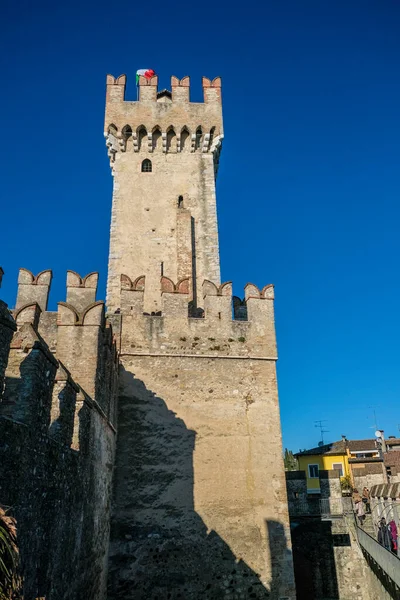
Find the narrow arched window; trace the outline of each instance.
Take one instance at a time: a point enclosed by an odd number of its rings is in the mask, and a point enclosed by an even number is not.
[[[159,127],[155,127],[153,130],[152,135],[152,144],[153,150],[157,149],[157,147],[161,144],[161,140],[162,136],[161,131]]]
[[[145,127],[144,126],[140,126],[137,131],[138,148],[139,150],[142,149],[142,144],[144,148],[147,136],[147,131]]]
[[[141,170],[143,172],[152,172],[152,165],[151,160],[147,159],[146,159],[142,161],[142,165]]]
[[[180,144],[180,148],[181,152],[190,150],[190,139],[189,141],[190,135],[188,130],[185,126],[181,131]]]
[[[196,131],[196,141],[195,145],[196,151],[198,148],[199,150],[201,146],[202,136],[202,131],[201,127],[198,127]]]
[[[176,135],[174,130],[171,126],[167,131],[167,152],[176,152]]]
[[[211,147],[215,134],[215,128],[216,130],[215,126],[211,128],[210,133],[210,137],[209,144]]]
[[[183,208],[183,197],[181,194],[178,198],[178,208]]]
[[[125,125],[122,130],[122,132],[121,132],[124,139],[126,140],[130,137],[132,136],[132,130],[130,126],[129,125]]]

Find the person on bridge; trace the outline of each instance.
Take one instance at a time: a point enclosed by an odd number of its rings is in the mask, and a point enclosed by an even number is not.
[[[392,537],[391,530],[387,524],[385,518],[382,517],[378,525],[379,526],[378,533],[378,542],[388,550],[391,551],[392,549]]]
[[[366,487],[363,488],[362,496],[362,500],[365,505],[365,509],[367,514],[371,514],[370,503],[370,492],[368,488]]]
[[[394,520],[390,520],[388,527],[390,529],[392,540],[392,552],[396,554],[398,553],[398,533],[397,526]]]
[[[353,491],[352,495],[352,499],[354,504],[355,511],[357,515],[359,521],[360,527],[362,527],[365,519],[365,511],[363,502],[361,497],[356,487]]]

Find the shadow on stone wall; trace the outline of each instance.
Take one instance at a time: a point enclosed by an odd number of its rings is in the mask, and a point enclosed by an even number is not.
[[[291,535],[293,550],[293,559],[297,596],[297,600],[317,600],[324,599],[335,600],[339,599],[339,593],[334,551],[334,546],[343,543],[339,538],[332,533],[332,522],[322,520],[318,518],[305,518],[291,520]]]
[[[188,429],[183,421],[168,408],[164,400],[156,395],[130,373],[121,368],[122,392],[119,399],[118,431],[109,571],[109,600],[175,600],[262,599],[277,600],[286,594],[279,594],[282,567],[280,563],[281,554],[276,547],[272,548],[272,583],[270,591],[264,587],[257,573],[233,554],[229,547],[215,531],[210,531],[194,509],[193,490],[194,483],[193,460],[196,432]],[[266,524],[270,539],[276,544],[280,539],[281,551],[289,553],[281,523],[271,521]]]
[[[46,386],[48,393],[38,396],[25,390],[26,404],[21,403],[22,389],[31,380],[14,377],[5,377],[5,399],[21,404],[20,415],[22,422],[1,415],[2,408],[7,413],[7,405],[0,406],[0,503],[10,508],[10,514],[16,519],[17,539],[23,576],[24,600],[63,600],[98,599],[101,577],[95,557],[100,533],[93,505],[95,498],[96,460],[93,456],[93,433],[91,429],[90,410],[84,402],[79,412],[79,430],[80,452],[59,444],[47,434],[50,420],[51,386]],[[33,355],[29,353],[21,364],[21,374],[34,363]]]

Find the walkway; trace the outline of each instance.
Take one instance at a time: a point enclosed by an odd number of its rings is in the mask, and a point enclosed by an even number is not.
[[[357,525],[356,527],[356,531],[359,543],[362,549],[366,551],[375,562],[400,589],[400,560],[396,555],[389,551],[380,544],[368,533]]]

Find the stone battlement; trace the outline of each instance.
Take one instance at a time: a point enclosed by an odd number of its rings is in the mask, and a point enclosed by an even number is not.
[[[39,362],[33,356],[42,356],[42,361],[48,363],[49,385],[59,387],[61,380],[77,390],[80,400],[98,411],[111,427],[115,420],[115,401],[118,370],[118,358],[111,323],[106,320],[104,302],[95,300],[98,277],[98,273],[91,273],[83,278],[73,271],[68,271],[66,301],[59,302],[57,312],[46,311],[52,276],[51,270],[44,271],[35,276],[26,269],[20,269],[16,306],[15,310],[9,311],[4,303],[1,304],[0,325],[2,332],[2,357],[0,364],[5,372],[6,384],[0,408],[0,415],[26,423],[32,418],[29,398],[22,402],[19,390],[25,386],[25,363],[29,362],[40,369]],[[65,418],[64,411],[68,414],[68,419],[75,419],[74,445],[78,447],[79,427],[77,412],[67,403],[59,403],[59,389],[53,397],[50,412],[63,422]],[[28,378],[34,375],[35,367],[29,369]]]
[[[158,92],[158,77],[154,76],[149,80],[142,76],[139,79],[139,99],[135,101],[125,101],[126,75],[121,75],[118,79],[108,74],[107,79],[106,108],[104,133],[111,163],[115,160],[116,153],[128,151],[147,153],[159,152],[166,153],[194,152],[203,153],[213,153],[218,157],[223,134],[221,99],[221,78],[217,77],[213,80],[203,77],[204,103],[190,103],[190,81],[188,76],[180,80],[174,75],[171,79],[171,91],[165,90]]]
[[[116,332],[122,331],[119,341],[121,353],[148,353],[219,356],[231,356],[267,358],[276,359],[276,346],[274,316],[274,285],[267,285],[261,290],[253,284],[246,284],[244,301],[232,295],[232,283],[228,282],[218,285],[205,279],[202,289],[203,304],[201,308],[193,309],[191,303],[191,283],[189,278],[180,279],[176,284],[167,277],[160,277],[161,301],[161,311],[150,314],[144,310],[145,276],[141,276],[132,281],[127,275],[121,275],[121,306],[114,315],[109,315]],[[119,327],[122,320],[123,328]]]
[[[12,311],[0,300],[0,466],[0,502],[10,508],[10,516],[15,519],[17,538],[23,573],[24,598],[47,597],[61,599],[87,598],[93,600],[105,597],[106,583],[104,565],[108,555],[112,470],[115,449],[118,370],[118,358],[111,326],[105,318],[103,302],[96,302],[97,273],[92,273],[83,278],[69,270],[67,278],[67,302],[60,302],[57,313],[46,310],[52,275],[52,271],[44,271],[36,276],[26,269],[20,269],[16,308]],[[47,574],[45,579],[38,578],[38,569]]]

